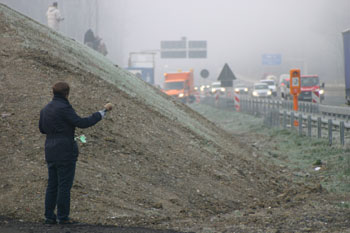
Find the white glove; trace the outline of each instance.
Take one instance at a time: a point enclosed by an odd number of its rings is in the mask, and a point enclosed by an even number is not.
[[[102,118],[104,118],[106,114],[106,110],[102,110],[98,112],[100,113]]]

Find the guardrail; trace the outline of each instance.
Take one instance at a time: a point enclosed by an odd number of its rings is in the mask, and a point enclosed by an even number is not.
[[[350,130],[350,109],[343,107],[338,107],[318,104],[305,102],[299,102],[299,111],[293,111],[293,103],[292,101],[260,99],[251,98],[247,96],[240,96],[240,111],[247,114],[251,114],[260,117],[264,117],[265,124],[270,127],[280,127],[287,129],[297,130],[299,135],[309,136],[310,137],[314,136],[320,138],[328,138],[329,144],[332,145],[335,141],[339,141],[341,145],[345,145],[346,138],[350,140],[348,133]],[[234,98],[223,98],[205,97],[200,99],[202,103],[211,105],[220,108],[229,108],[234,109]],[[298,126],[295,126],[295,121]]]

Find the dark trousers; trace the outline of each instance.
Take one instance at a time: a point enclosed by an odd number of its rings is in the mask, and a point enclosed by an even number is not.
[[[56,205],[57,207],[57,216],[58,220],[67,220],[69,216],[70,210],[70,192],[72,187],[75,174],[76,161],[58,161],[56,162],[47,162],[48,172],[48,183],[46,191],[45,204],[45,217],[48,219],[56,219],[55,210]]]

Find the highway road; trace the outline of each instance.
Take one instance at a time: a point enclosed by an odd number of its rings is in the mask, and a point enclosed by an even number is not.
[[[331,86],[327,87],[326,85],[325,92],[325,99],[322,103],[322,104],[336,106],[348,106],[346,105],[345,96],[345,87],[343,86]]]

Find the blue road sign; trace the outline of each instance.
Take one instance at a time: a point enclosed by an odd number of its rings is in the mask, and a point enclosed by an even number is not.
[[[282,57],[281,54],[263,54],[262,57],[262,64],[265,65],[281,65],[282,61]]]

